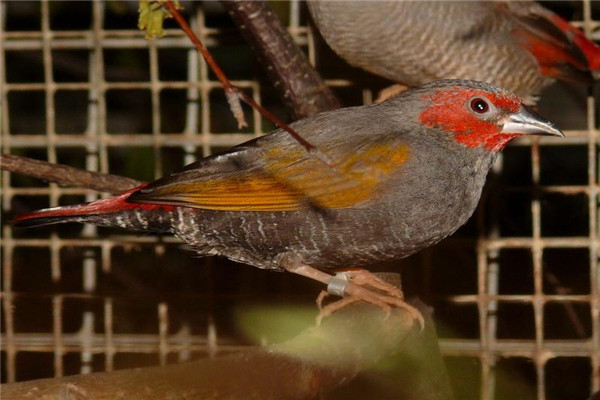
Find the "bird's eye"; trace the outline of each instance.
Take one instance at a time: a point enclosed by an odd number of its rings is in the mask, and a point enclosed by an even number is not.
[[[490,107],[487,101],[481,98],[473,98],[470,102],[470,107],[472,111],[478,114],[483,114],[487,113],[490,109]]]

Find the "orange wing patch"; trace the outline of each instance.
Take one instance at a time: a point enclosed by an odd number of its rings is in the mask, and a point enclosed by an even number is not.
[[[320,207],[329,209],[348,208],[377,197],[376,191],[378,184],[408,159],[408,146],[372,145],[351,155],[335,166],[329,166],[314,157],[308,157],[304,153],[299,163],[299,154],[274,150],[267,154],[267,158],[276,162],[267,163],[267,169],[272,177],[287,184],[303,194],[314,204]]]
[[[154,193],[156,201],[203,209],[237,211],[288,211],[306,209],[312,206],[327,209],[347,208],[378,197],[377,185],[407,160],[409,153],[407,146],[372,145],[357,152],[344,160],[338,166],[329,166],[317,158],[308,156],[303,150],[286,151],[279,149],[269,149],[265,155],[265,167],[244,172],[239,172],[235,175],[195,181],[181,182],[155,189]]]
[[[281,211],[298,209],[298,205],[302,200],[302,194],[277,182],[266,175],[258,174],[250,176],[229,177],[206,181],[181,183],[158,189],[157,196],[162,200],[195,208],[217,210],[246,211]]]

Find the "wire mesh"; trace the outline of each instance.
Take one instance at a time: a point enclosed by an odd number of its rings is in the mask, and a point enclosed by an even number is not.
[[[495,167],[486,197],[475,218],[453,238],[402,263],[406,281],[435,308],[444,353],[458,398],[516,398],[559,399],[565,392],[583,397],[600,389],[600,269],[598,265],[598,89],[555,85],[543,95],[539,109],[563,127],[568,138],[523,140],[510,146]],[[199,356],[211,356],[249,346],[236,325],[236,311],[246,302],[310,303],[320,287],[287,275],[270,273],[220,260],[192,258],[174,238],[142,236],[105,228],[69,226],[31,231],[15,231],[7,221],[11,215],[37,208],[94,200],[98,195],[88,190],[65,188],[2,172],[2,382],[182,361]],[[149,43],[137,29],[135,9],[129,2],[0,2],[1,151],[150,181],[203,156],[267,132],[274,127],[255,112],[246,111],[251,127],[237,132],[219,84],[179,29],[168,29],[166,38]],[[187,4],[191,25],[237,85],[280,116],[286,113],[261,73],[251,53],[217,3]],[[332,54],[310,27],[303,3],[272,3],[288,25],[290,32],[347,106],[368,103],[385,82],[350,68]],[[549,4],[597,41],[600,37],[600,4],[585,1]]]

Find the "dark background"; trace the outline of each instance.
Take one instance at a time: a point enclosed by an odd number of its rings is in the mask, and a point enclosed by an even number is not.
[[[568,133],[566,141],[532,148],[526,143],[515,143],[505,150],[500,167],[490,178],[478,214],[451,239],[399,263],[380,266],[380,270],[401,271],[408,296],[417,296],[432,306],[457,398],[478,398],[482,381],[482,354],[495,354],[496,399],[536,399],[536,364],[527,352],[467,350],[480,341],[480,316],[476,301],[457,302],[454,296],[478,294],[478,280],[492,263],[498,263],[498,294],[517,296],[497,303],[497,342],[535,344],[536,332],[533,303],[518,296],[535,294],[534,256],[530,246],[502,244],[498,251],[485,250],[483,264],[477,253],[478,238],[531,238],[534,234],[533,200],[539,201],[541,240],[561,238],[566,243],[542,250],[541,297],[562,292],[579,297],[574,301],[555,301],[544,304],[542,348],[552,341],[560,348],[589,343],[592,336],[591,302],[582,298],[591,293],[591,276],[598,276],[597,264],[586,240],[590,234],[590,190],[596,190],[597,142],[569,132],[587,130],[588,94],[600,101],[600,89],[556,84],[543,92],[538,110]],[[75,334],[82,326],[85,313],[94,315],[94,332],[99,336],[106,330],[106,299],[112,299],[114,333],[156,344],[158,329],[157,303],[168,304],[168,335],[178,335],[184,330],[195,338],[206,338],[208,325],[217,326],[220,352],[255,343],[236,317],[246,306],[266,304],[304,306],[309,314],[316,313],[313,302],[321,286],[297,276],[263,271],[220,258],[198,258],[171,239],[145,237],[114,229],[99,228],[92,236],[112,243],[108,252],[90,238],[82,238],[83,226],[69,225],[25,231],[12,229],[9,222],[14,215],[50,205],[49,184],[31,178],[3,173],[3,252],[3,301],[14,309],[13,327],[2,322],[2,382],[6,382],[6,332],[42,342],[38,350],[20,350],[16,356],[16,381],[55,376],[53,304],[61,298],[61,335]],[[169,143],[169,136],[177,137],[186,128],[186,86],[164,88],[157,92],[161,124],[152,125],[152,91],[147,88],[110,88],[105,92],[106,134],[89,134],[89,90],[67,88],[70,83],[90,82],[91,48],[65,45],[51,50],[50,74],[59,87],[53,95],[55,117],[54,136],[65,136],[49,149],[43,138],[48,128],[46,87],[11,91],[17,84],[47,83],[42,49],[4,48],[4,70],[8,91],[2,98],[8,119],[2,123],[2,151],[85,168],[90,145],[105,142],[106,153],[99,162],[108,172],[144,180],[154,179],[184,165],[185,154],[198,157],[228,146],[216,144],[220,135],[238,134],[221,89],[209,90],[210,111],[207,122],[207,147]],[[204,8],[204,24],[209,33],[209,49],[232,80],[260,82],[260,102],[278,116],[290,120],[254,57],[217,2],[208,2]],[[583,399],[590,393],[591,349],[588,356],[551,358],[543,367],[546,399]],[[349,80],[349,86],[333,88],[345,106],[362,104],[365,88],[376,92],[390,83],[351,67],[335,56],[315,33],[316,66],[326,80]],[[150,53],[146,47],[107,46],[102,49],[102,78],[108,83],[146,83],[151,80]],[[63,34],[93,30],[93,2],[49,2],[50,30]],[[4,2],[6,43],[42,30],[41,2]],[[188,48],[160,44],[156,52],[159,82],[186,82]],[[103,28],[115,42],[133,36],[118,33],[135,29],[137,3],[106,2]],[[114,369],[159,364],[158,347],[132,346],[132,351],[119,350],[114,359]],[[68,348],[63,356],[64,374],[79,374],[83,365],[96,372],[106,369],[106,355],[98,350],[89,362],[81,359],[80,348]],[[543,3],[569,20],[582,20],[582,2],[547,2]],[[85,190],[58,191],[55,200],[61,205],[85,202]],[[91,292],[83,287],[84,259],[96,260],[95,285]],[[289,3],[272,2],[278,14],[289,23]],[[206,356],[209,347],[199,344],[191,352],[191,358]],[[187,16],[194,15],[202,4],[183,2]],[[247,108],[250,128],[242,131],[252,139],[255,121]],[[61,279],[51,279],[51,263],[59,264]],[[305,27],[310,17],[302,3],[300,25]],[[600,21],[600,2],[593,2],[593,20]],[[180,359],[182,353],[174,350],[166,357],[169,363]],[[12,136],[22,139],[31,135],[30,145],[8,139]],[[262,121],[262,133],[273,128],[269,121]],[[539,168],[539,180],[534,180],[534,169]],[[45,242],[38,246],[32,244],[36,238]],[[152,136],[165,140],[153,144]],[[166,24],[176,32],[174,21]],[[600,120],[597,104],[594,119]],[[49,237],[56,248],[47,245]]]

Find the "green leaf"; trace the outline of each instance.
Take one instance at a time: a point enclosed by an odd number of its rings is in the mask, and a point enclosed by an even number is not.
[[[164,0],[143,0],[139,2],[139,12],[138,29],[147,31],[146,32],[145,38],[152,40],[164,36],[163,23],[165,19],[172,18],[171,13],[166,9],[164,5],[166,1]],[[173,3],[178,10],[183,8],[179,4],[178,0],[174,0]]]

